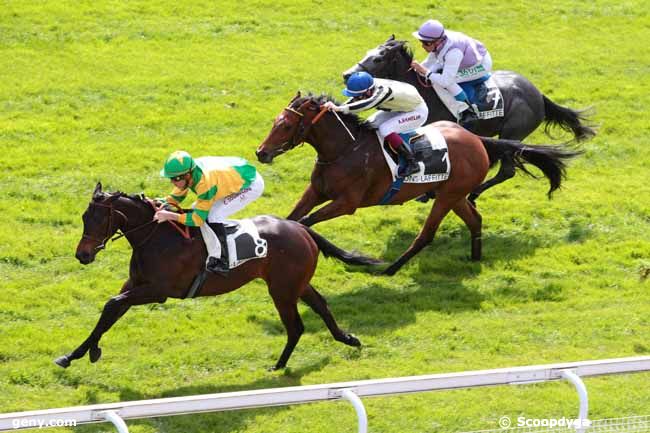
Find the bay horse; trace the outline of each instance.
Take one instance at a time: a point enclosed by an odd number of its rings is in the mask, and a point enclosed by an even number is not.
[[[324,96],[301,96],[300,91],[275,119],[271,131],[255,152],[261,163],[271,163],[275,157],[290,150],[303,142],[309,143],[317,151],[317,159],[311,175],[311,182],[288,217],[308,226],[343,215],[352,214],[359,208],[378,205],[392,184],[392,177],[381,151],[375,129],[354,114],[340,114],[341,124],[334,113],[323,110],[321,106],[331,98]],[[424,194],[435,195],[435,201],[423,228],[410,246],[398,259],[383,271],[388,275],[393,275],[411,258],[432,241],[439,225],[450,210],[455,213],[466,223],[471,235],[471,258],[479,261],[481,257],[481,236],[482,218],[473,204],[466,197],[485,179],[489,166],[488,153],[512,152],[516,167],[531,175],[523,164],[531,163],[540,169],[550,182],[549,196],[560,187],[565,174],[565,161],[579,153],[557,146],[528,146],[518,141],[480,137],[448,120],[431,124],[444,135],[447,144],[451,171],[449,178],[442,182],[423,184],[403,183],[401,190],[387,203],[393,205],[400,204]],[[326,205],[310,214],[315,207],[328,201]],[[348,131],[355,137],[354,142]]]
[[[558,127],[564,131],[572,133],[576,141],[586,140],[594,136],[597,132],[583,122],[588,121],[585,110],[579,111],[556,104],[543,94],[527,79],[521,75],[511,71],[493,71],[492,76],[500,90],[504,101],[504,116],[491,119],[480,120],[466,127],[479,136],[497,136],[502,139],[523,140],[535,130],[540,124],[545,123],[545,133],[550,136],[551,127]],[[441,101],[437,94],[410,66],[413,59],[413,53],[406,41],[396,40],[393,35],[384,43],[369,51],[363,59],[343,73],[345,81],[354,72],[365,71],[378,78],[386,78],[409,83],[416,87],[428,106],[429,112],[427,123],[443,120],[456,121],[452,114]],[[511,152],[507,151],[499,154],[490,155],[490,166],[502,162],[496,176],[481,185],[469,195],[473,203],[482,192],[514,176],[515,172],[515,158]]]
[[[158,224],[153,219],[156,208],[152,201],[140,196],[130,196],[120,192],[104,193],[99,182],[82,217],[84,225],[82,237],[76,249],[76,258],[84,265],[93,262],[97,253],[116,232],[121,231],[133,249],[130,264],[129,277],[118,294],[106,303],[97,324],[86,340],[72,352],[56,359],[55,363],[66,369],[73,360],[79,359],[89,352],[91,362],[95,362],[101,357],[100,339],[132,306],[165,302],[167,298],[184,298],[194,278],[204,268],[207,255],[205,245],[198,228],[190,228],[188,238],[184,237],[171,223]],[[267,241],[268,248],[266,257],[249,261],[231,270],[227,276],[209,273],[198,296],[214,296],[233,291],[254,279],[264,279],[287,333],[287,342],[273,369],[284,368],[304,330],[303,324],[297,308],[297,301],[301,299],[322,318],[335,340],[354,347],[362,345],[357,338],[339,328],[325,300],[310,283],[316,267],[319,252],[349,264],[362,265],[373,265],[380,262],[370,258],[347,252],[337,247],[311,229],[293,221],[289,221],[270,216],[252,217],[261,237]]]

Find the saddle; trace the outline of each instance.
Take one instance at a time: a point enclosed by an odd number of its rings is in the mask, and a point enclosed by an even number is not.
[[[467,95],[469,100],[478,110],[478,118],[484,120],[504,116],[504,102],[500,90],[490,74],[486,76],[475,80],[466,82],[458,83],[460,87],[464,90]]]
[[[222,223],[208,223],[209,228],[214,231],[221,246],[222,255],[221,260],[228,265],[228,269],[233,269],[250,260],[266,257],[268,250],[267,241],[260,237],[256,225],[249,219],[243,219],[241,220],[228,220]],[[204,267],[199,274],[195,277],[183,298],[191,298],[195,297],[199,294],[208,274],[207,269]]]
[[[398,178],[397,173],[400,164],[404,164],[387,143],[381,143],[382,151],[393,178],[393,182],[389,189],[379,203],[380,205],[388,204],[394,195],[400,190],[403,183],[428,183],[444,181],[449,177],[451,168],[446,141],[438,129],[432,125],[428,125],[407,133],[400,134],[407,146],[409,146],[420,166],[420,171],[404,178]]]
[[[405,183],[427,183],[444,181],[448,178],[451,168],[447,154],[447,145],[445,140],[439,130],[432,126],[428,125],[409,132],[400,134],[406,144],[410,148],[421,168],[419,172],[407,177],[402,181]],[[381,147],[388,166],[390,167],[394,182],[397,178],[397,172],[399,165],[403,163],[398,156],[387,143],[383,143]]]
[[[249,219],[244,219],[240,220],[228,220],[222,223],[209,223],[210,228],[214,231],[218,239],[222,246],[222,259],[226,259],[230,269],[236,268],[247,261],[258,258],[266,257],[267,253],[267,241],[261,238],[255,224]],[[218,228],[222,225],[223,229]]]

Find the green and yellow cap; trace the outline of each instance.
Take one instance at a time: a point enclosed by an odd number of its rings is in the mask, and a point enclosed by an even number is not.
[[[160,172],[161,177],[170,178],[190,172],[196,165],[191,155],[184,151],[175,151],[166,160],[163,168]]]

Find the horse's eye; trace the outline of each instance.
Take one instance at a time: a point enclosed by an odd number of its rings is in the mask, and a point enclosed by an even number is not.
[[[382,62],[381,58],[377,58],[379,57],[373,59],[373,63],[377,64]]]

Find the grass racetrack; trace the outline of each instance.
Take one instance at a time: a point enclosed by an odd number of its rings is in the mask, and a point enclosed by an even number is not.
[[[639,355],[650,354],[650,155],[648,151],[650,88],[650,18],[645,0],[565,0],[500,2],[448,1],[355,1],[95,2],[6,0],[0,9],[0,214],[0,413],[119,401]],[[157,174],[168,153],[180,148],[199,155],[238,155],[253,161],[266,180],[265,194],[237,217],[268,213],[286,217],[308,182],[316,153],[306,144],[264,166],[256,162],[254,152],[276,116],[298,90],[341,96],[342,72],[390,35],[410,40],[419,60],[425,55],[410,33],[431,17],[481,40],[491,50],[495,69],[510,69],[523,74],[556,103],[576,108],[593,107],[599,135],[584,145],[585,154],[570,164],[566,184],[549,202],[546,182],[521,175],[485,193],[477,202],[483,217],[483,261],[469,261],[469,234],[457,216],[446,217],[433,243],[392,278],[369,275],[322,257],[313,283],[327,299],[338,322],[365,343],[360,351],[333,341],[319,317],[301,305],[306,330],[285,371],[267,373],[285,343],[285,333],[263,283],[255,282],[229,295],[132,308],[102,339],[103,358],[95,365],[82,358],[65,371],[51,362],[86,339],[105,303],[127,278],[130,249],[124,239],[111,244],[86,268],[73,257],[82,229],[81,216],[99,179],[107,189],[162,197],[171,186]],[[366,399],[370,432],[443,432],[497,428],[499,416],[538,418],[577,416],[578,400],[571,384],[555,383],[516,387],[489,388]],[[348,403],[321,403],[298,406],[130,421],[131,432],[356,432],[356,415]],[[314,226],[317,231],[338,245],[392,261],[411,243],[432,205],[410,202],[403,206],[368,209]],[[588,379],[591,420],[650,413],[650,374]],[[551,140],[540,130],[525,141],[533,144],[560,143],[567,135]],[[115,431],[109,423],[75,428],[81,432]]]

